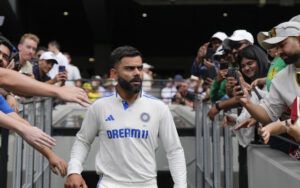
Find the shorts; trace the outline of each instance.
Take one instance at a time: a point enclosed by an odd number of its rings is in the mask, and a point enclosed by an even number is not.
[[[118,182],[106,176],[100,175],[99,182],[98,180],[97,187],[95,188],[158,188],[157,185],[156,181],[155,179],[155,183],[150,183],[152,184],[146,183],[130,183]]]

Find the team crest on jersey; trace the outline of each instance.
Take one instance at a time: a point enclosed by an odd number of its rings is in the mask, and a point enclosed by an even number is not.
[[[144,112],[144,114],[143,112],[140,116],[140,119],[144,122],[148,122],[150,119],[150,115],[149,114]]]

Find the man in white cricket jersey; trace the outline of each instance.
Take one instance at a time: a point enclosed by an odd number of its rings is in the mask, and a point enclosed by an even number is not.
[[[183,149],[180,142],[172,116],[167,106],[161,101],[151,96],[144,93],[141,89],[143,74],[142,69],[143,67],[141,53],[136,49],[130,46],[123,46],[115,49],[111,54],[113,66],[110,72],[114,79],[118,81],[115,93],[110,96],[96,100],[89,108],[85,116],[81,129],[77,134],[76,139],[71,152],[71,158],[68,167],[68,176],[65,184],[65,188],[77,188],[81,187],[86,188],[87,186],[81,175],[83,168],[83,163],[86,158],[91,145],[98,133],[100,144],[99,151],[96,156],[96,171],[100,176],[97,187],[102,188],[125,188],[129,187],[142,188],[157,188],[156,175],[157,177],[157,170],[155,158],[155,151],[158,146],[158,136],[161,140],[164,148],[166,152],[172,177],[174,182],[174,188],[187,188],[186,175],[186,164]]]

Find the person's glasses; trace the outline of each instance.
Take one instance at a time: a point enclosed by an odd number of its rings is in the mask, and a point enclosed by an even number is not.
[[[247,44],[247,42],[232,42],[230,45],[232,49],[239,49],[243,44]]]

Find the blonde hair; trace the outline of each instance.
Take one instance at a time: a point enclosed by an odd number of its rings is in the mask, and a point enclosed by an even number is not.
[[[26,39],[30,39],[34,41],[35,41],[38,45],[40,41],[37,35],[31,33],[27,33],[23,35],[20,40],[20,44],[23,44],[25,40]]]

